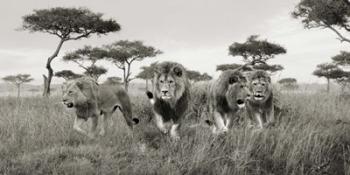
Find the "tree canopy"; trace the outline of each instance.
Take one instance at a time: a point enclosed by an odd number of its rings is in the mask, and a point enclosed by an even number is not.
[[[277,82],[280,84],[285,88],[288,89],[296,89],[298,87],[297,82],[298,81],[294,78],[284,78],[282,79],[281,79]]]
[[[146,80],[151,79],[153,79],[156,67],[158,63],[159,62],[155,62],[153,63],[148,66],[142,66],[141,68],[141,72],[139,72],[139,74],[135,77],[137,78]]]
[[[122,82],[121,83],[122,79],[122,78],[114,76],[115,77],[108,77],[104,83],[109,84],[116,85],[117,84],[121,84]]]
[[[30,82],[34,80],[35,79],[31,78],[31,75],[27,74],[19,74],[15,75],[12,75],[6,76],[2,78],[3,80],[12,84],[16,86],[17,88],[17,97],[20,97],[20,87],[22,84]]]
[[[67,62],[73,62],[80,66],[82,68],[86,70],[88,66],[84,66],[84,62],[90,62],[89,66],[93,66],[98,60],[102,60],[103,59],[107,56],[107,52],[103,49],[98,47],[84,46],[83,48],[75,50],[75,51],[67,53],[62,59]]]
[[[94,65],[89,67],[88,67],[86,71],[85,70],[84,74],[93,78],[93,79],[98,80],[100,76],[107,73],[107,69],[101,66],[98,66]]]
[[[332,57],[333,62],[338,65],[343,66],[350,66],[350,53],[345,51],[341,51],[340,54],[337,55]]]
[[[57,36],[62,39],[67,40],[77,40],[81,38],[86,38],[93,34],[106,34],[110,32],[120,31],[120,26],[115,20],[111,19],[106,20],[102,19],[103,13],[95,13],[86,8],[75,8],[55,7],[55,8],[35,10],[33,14],[23,16],[23,29],[28,30],[32,32],[42,32],[52,34]]]
[[[239,67],[243,66],[242,64],[238,64],[232,63],[234,64],[225,64],[217,65],[216,70],[217,71],[224,71],[234,69],[241,68]]]
[[[345,73],[342,69],[339,68],[336,64],[332,63],[322,63],[324,64],[319,64],[316,69],[313,73],[314,75],[319,77],[323,77],[327,79],[327,92],[329,92],[330,88],[330,80],[333,79],[338,79],[344,77]]]
[[[17,85],[18,84],[27,83],[33,80],[33,78],[31,78],[29,74],[19,74],[15,75],[12,75],[6,76],[2,78],[3,80]]]
[[[233,63],[234,64],[227,64],[217,65],[216,71],[222,71],[234,69],[239,69],[243,71],[251,71],[255,69],[263,70],[273,72],[279,71],[284,69],[283,68],[281,65],[273,65],[263,64],[249,65],[245,65]]]
[[[186,72],[189,80],[194,81],[192,82],[203,81],[208,81],[212,79],[212,77],[206,73],[201,74],[200,72],[192,70],[187,70]]]
[[[325,63],[317,65],[317,68],[313,73],[315,76],[328,78],[331,79],[335,79],[340,77],[344,75],[343,74],[344,72],[336,65],[332,63]]]
[[[131,66],[134,61],[141,61],[145,59],[145,58],[149,58],[157,56],[157,55],[163,53],[159,50],[158,50],[151,46],[147,46],[142,43],[144,42],[139,41],[135,41],[121,40],[105,46],[107,50],[108,54],[107,59],[114,63],[117,67],[123,71],[123,78],[125,89],[128,90],[128,88],[129,82],[135,79],[131,77],[132,72],[131,71]]]
[[[75,63],[84,70],[84,74],[93,78],[96,80],[103,74],[107,73],[107,69],[101,66],[97,66],[96,63],[99,59],[100,60],[104,59],[107,55],[107,51],[101,48],[88,46],[86,46],[81,49],[78,49],[75,51],[67,53],[62,59],[67,62],[73,62]]]
[[[267,40],[258,40],[258,35],[253,35],[248,37],[247,41],[243,43],[234,42],[230,47],[229,45],[229,54],[233,56],[242,56],[244,61],[253,65],[260,63],[265,63],[270,59],[274,58],[275,56],[280,54],[284,54],[287,52],[286,49],[278,44],[268,42]]]
[[[59,71],[55,73],[56,78],[57,77],[64,78],[65,80],[69,80],[81,77],[82,76],[84,75],[74,73],[73,71],[69,70],[61,70],[63,71]]]
[[[294,78],[284,78],[282,79],[281,79],[277,82],[281,84],[290,83],[297,83],[297,80]]]
[[[75,8],[55,7],[57,8],[44,9],[36,10],[31,14],[23,16],[23,21],[22,28],[31,32],[41,32],[46,33],[57,36],[60,40],[57,47],[55,51],[51,56],[47,58],[46,67],[48,71],[48,75],[43,75],[44,79],[44,89],[43,96],[50,96],[50,87],[52,79],[54,72],[52,68],[51,63],[58,55],[64,42],[71,40],[78,40],[82,38],[87,38],[94,34],[98,35],[105,34],[112,32],[120,31],[120,26],[115,20],[111,19],[106,20],[102,19],[103,13],[95,13],[85,8]]]
[[[305,28],[320,28],[322,29],[327,28],[334,32],[339,38],[338,39],[342,42],[350,42],[349,37],[345,35],[342,31],[350,32],[350,25],[349,21],[350,13],[350,6],[348,0],[301,0],[292,13],[292,16],[297,19],[300,19],[303,24]]]

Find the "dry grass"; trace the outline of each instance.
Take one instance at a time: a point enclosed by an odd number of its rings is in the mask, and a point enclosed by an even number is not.
[[[78,134],[72,130],[73,113],[65,110],[58,98],[44,99],[37,97],[23,98],[21,102],[17,102],[15,98],[0,98],[0,174],[235,174],[239,175],[246,174],[350,174],[350,125],[348,117],[350,113],[349,100],[339,98],[335,95],[317,94],[280,94],[280,103],[285,110],[278,126],[259,132],[251,131],[239,125],[224,136],[213,136],[205,126],[199,125],[195,128],[189,128],[189,124],[182,127],[182,140],[176,143],[159,134],[150,120],[152,114],[147,100],[142,96],[132,97],[135,114],[141,118],[141,124],[136,127],[133,134],[128,130],[120,114],[113,117],[113,125],[109,126],[109,132],[106,137],[90,140]],[[192,112],[190,118],[196,118],[188,123],[201,121],[200,117],[205,117],[205,97],[201,96],[199,90],[191,96],[196,107]],[[143,142],[146,146],[146,151],[140,152],[140,146]]]

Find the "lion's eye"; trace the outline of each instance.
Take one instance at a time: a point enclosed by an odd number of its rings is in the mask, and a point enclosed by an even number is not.
[[[232,84],[237,82],[237,79],[234,77],[230,77],[229,80],[229,84]]]
[[[73,94],[73,91],[68,91],[68,94]]]
[[[254,86],[258,85],[256,84],[258,83],[253,83]]]
[[[170,84],[174,83],[174,81],[170,80],[169,82]]]
[[[160,83],[164,83],[164,81],[162,80],[160,80]]]
[[[260,84],[263,86],[265,86],[265,83]]]

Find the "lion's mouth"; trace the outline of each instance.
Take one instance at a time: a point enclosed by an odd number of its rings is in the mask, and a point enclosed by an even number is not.
[[[71,102],[64,102],[64,104],[69,108],[71,108],[75,105]]]
[[[255,100],[263,100],[265,96],[264,95],[259,93],[260,94],[254,94],[254,96],[253,96]]]
[[[240,108],[238,109],[241,109],[245,107],[245,101],[241,99],[238,99],[236,102],[238,107]]]
[[[241,109],[245,107],[245,106],[244,102],[243,104],[238,104],[239,109]]]
[[[170,100],[171,98],[171,96],[163,95],[160,97],[164,100]]]

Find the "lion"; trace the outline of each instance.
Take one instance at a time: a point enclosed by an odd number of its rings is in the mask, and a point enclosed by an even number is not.
[[[253,72],[252,72],[249,83],[249,88],[252,94],[250,98],[247,100],[246,105],[246,109],[249,121],[249,125],[251,125],[251,122],[255,122],[261,129],[265,127],[263,126],[268,126],[274,124],[275,120],[274,115],[273,92],[271,83],[271,79],[267,72],[266,72],[262,70],[257,70]]]
[[[189,83],[186,72],[185,68],[181,64],[173,62],[163,62],[159,63],[155,69],[154,80],[155,85],[153,89],[153,93],[148,90],[146,93],[152,105],[155,118],[156,126],[162,133],[166,134],[170,133],[171,138],[176,140],[180,138],[178,131],[181,124],[181,121],[184,117],[187,111],[189,104]]]
[[[210,116],[215,121],[213,126],[211,120],[206,120],[207,124],[212,125],[212,132],[217,134],[226,133],[231,126],[233,120],[238,121],[239,117],[238,113],[245,107],[245,103],[250,94],[247,85],[247,79],[240,70],[227,70],[222,72],[218,79],[212,84],[210,88],[209,103],[209,110]]]
[[[131,130],[136,123],[140,121],[136,118],[132,118],[132,109],[129,97],[123,88],[115,85],[103,84],[97,84],[97,82],[91,78],[87,77],[82,77],[77,79],[69,80],[63,83],[62,87],[63,95],[62,99],[64,104],[69,108],[75,108],[76,116],[74,122],[73,128],[78,132],[91,138],[94,138],[98,122],[98,118],[101,114],[103,118],[102,126],[99,135],[105,135],[105,130],[108,120],[115,110],[119,109],[122,112],[128,126]],[[89,132],[88,132],[81,128],[81,126],[88,118],[92,118],[92,124]]]

